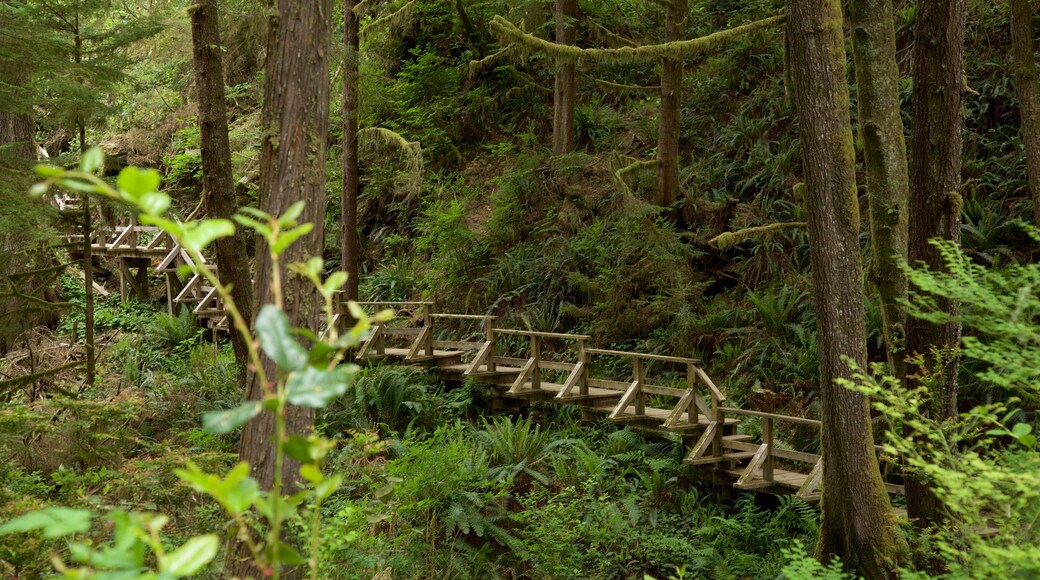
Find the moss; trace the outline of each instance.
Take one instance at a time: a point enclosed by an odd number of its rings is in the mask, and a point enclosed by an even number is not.
[[[504,18],[496,15],[490,24],[491,29],[505,43],[519,44],[529,52],[544,53],[555,59],[563,61],[591,61],[610,64],[624,64],[644,62],[656,62],[668,59],[676,60],[688,57],[709,54],[720,50],[732,41],[757,30],[782,24],[787,18],[783,15],[768,18],[698,38],[652,45],[608,49],[598,48],[582,48],[554,43],[537,37],[520,29]]]

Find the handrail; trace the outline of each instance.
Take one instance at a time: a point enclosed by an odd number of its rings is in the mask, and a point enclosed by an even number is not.
[[[434,302],[408,301],[384,301],[374,300],[376,301],[357,302],[357,306],[434,306]]]
[[[714,396],[720,403],[726,400],[726,396],[721,391],[714,383],[708,375],[698,366],[694,365],[693,368],[698,376],[709,388],[712,392]]]
[[[695,364],[699,362],[695,359],[653,354],[621,351],[602,349],[595,349],[589,348],[584,351],[589,354],[615,356],[672,362],[687,364]]]
[[[498,316],[492,315],[480,315],[462,314],[440,313],[432,313],[430,318],[445,319],[477,320],[495,319]]]
[[[534,331],[514,329],[495,328],[493,331],[498,334],[517,335],[532,337],[548,338],[568,340],[590,340],[592,336],[586,335]]]
[[[808,425],[818,427],[822,426],[822,422],[818,420],[800,417],[788,416],[765,412],[726,407],[719,409],[726,413],[731,414],[751,416]]]

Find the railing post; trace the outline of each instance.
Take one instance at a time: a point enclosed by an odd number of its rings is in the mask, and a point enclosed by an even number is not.
[[[687,363],[687,386],[688,390],[694,392],[686,410],[688,424],[699,424],[699,410],[697,404],[700,395],[697,389],[697,384],[695,372],[695,368],[693,363]]]
[[[540,373],[540,336],[530,336],[530,358],[534,360],[531,372],[531,386],[533,390],[539,390],[541,378]]]
[[[579,362],[582,363],[582,368],[581,375],[578,379],[578,383],[579,393],[584,396],[588,394],[588,374],[589,372],[588,367],[591,360],[591,355],[585,351],[585,340],[578,340],[579,358]]]
[[[487,317],[484,322],[485,326],[484,331],[486,340],[490,345],[488,352],[486,365],[489,372],[496,372],[496,363],[494,362],[495,352],[495,338],[494,327],[497,317]]]
[[[428,328],[429,330],[426,334],[425,354],[428,356],[434,356],[433,335],[433,322],[431,310],[432,305],[427,304],[423,306],[423,322],[424,328]]]
[[[773,419],[770,417],[763,418],[762,429],[762,433],[763,443],[766,447],[766,456],[762,468],[762,476],[765,481],[773,482],[773,457],[772,453],[773,441]]]
[[[642,390],[642,386],[645,380],[645,372],[643,360],[638,357],[632,357],[633,367],[633,380],[638,383],[637,392],[634,403],[635,410],[635,415],[640,416],[645,414],[645,395]]]
[[[712,444],[712,455],[715,457],[721,457],[722,453],[722,439],[724,431],[725,418],[722,409],[721,402],[716,394],[712,392],[712,402],[713,420],[717,426]]]

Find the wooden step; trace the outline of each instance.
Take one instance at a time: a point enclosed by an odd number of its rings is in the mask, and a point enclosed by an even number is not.
[[[756,452],[741,452],[725,453],[718,457],[712,456],[703,456],[696,459],[685,461],[688,463],[695,465],[718,463],[733,461],[738,461],[754,457]],[[743,472],[740,470],[736,470],[738,476]],[[733,473],[733,471],[726,470],[726,473]]]

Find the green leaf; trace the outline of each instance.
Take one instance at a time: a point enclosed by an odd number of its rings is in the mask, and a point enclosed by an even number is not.
[[[258,401],[250,401],[230,410],[205,413],[202,418],[203,428],[208,432],[214,434],[223,434],[228,433],[240,427],[261,412],[261,403]]]
[[[285,454],[293,459],[302,463],[308,463],[313,461],[312,450],[312,442],[306,437],[294,434],[289,436],[282,444],[282,449]]]
[[[177,578],[189,576],[197,573],[213,560],[219,548],[219,538],[214,534],[201,535],[190,539],[174,551],[166,555],[160,567],[160,571],[168,573]]]
[[[155,191],[144,194],[138,201],[138,206],[144,213],[157,216],[162,214],[169,208],[171,201],[170,197],[163,193]]]
[[[296,202],[292,205],[279,217],[278,222],[284,227],[294,224],[297,219],[301,216],[305,206],[305,202],[301,200]]]
[[[89,173],[94,173],[101,168],[105,160],[105,156],[101,148],[95,146],[87,150],[81,157],[79,167],[82,172]]]
[[[293,371],[303,368],[307,363],[308,353],[295,339],[288,319],[282,311],[272,304],[267,304],[262,307],[255,323],[255,332],[261,348],[282,370]]]
[[[190,251],[200,252],[216,239],[233,235],[235,230],[234,225],[230,220],[222,219],[209,219],[196,222],[194,226],[184,232],[180,244]]]
[[[286,383],[286,394],[290,403],[303,407],[320,408],[324,407],[345,393],[354,375],[360,368],[355,364],[346,364],[329,371],[311,367],[307,367],[290,375]]]
[[[315,487],[315,492],[318,501],[323,501],[339,488],[342,483],[342,474],[336,473],[331,476],[324,481],[319,483]]]
[[[146,194],[158,191],[161,180],[159,172],[153,169],[143,169],[133,166],[122,169],[117,178],[117,187],[130,199],[135,201],[140,199]]]
[[[348,279],[348,273],[341,271],[335,271],[326,280],[323,285],[324,290],[328,294],[335,292],[344,286]]]
[[[185,231],[184,225],[178,222],[161,217],[157,215],[141,214],[139,219],[143,225],[154,225],[169,233],[178,237],[182,237]]]
[[[309,223],[305,223],[293,229],[285,231],[279,233],[278,237],[272,242],[270,248],[272,253],[276,255],[280,255],[294,242],[299,238],[313,230],[313,224]]]
[[[44,177],[53,177],[62,174],[64,170],[62,168],[46,164],[37,164],[34,168],[34,172],[38,175]]]
[[[321,483],[326,478],[318,467],[312,464],[307,463],[300,466],[300,473],[303,478],[313,484]]]
[[[281,541],[276,541],[273,547],[269,546],[266,550],[270,559],[287,565],[296,565],[304,563],[306,561],[299,553],[299,552],[289,545]]]
[[[235,214],[232,219],[236,222],[245,227],[252,229],[266,238],[270,237],[272,233],[271,228],[267,225],[258,221],[240,214]]]
[[[34,184],[30,187],[29,194],[34,197],[39,197],[47,193],[50,189],[50,184],[47,182],[40,182]]]
[[[1028,448],[1032,448],[1035,444],[1038,438],[1034,435],[1028,434],[1022,436],[1018,438],[1018,442],[1022,445]]]
[[[31,512],[15,518],[0,527],[0,536],[18,532],[42,530],[43,536],[48,539],[62,537],[77,533],[85,532],[89,529],[92,516],[90,511],[56,506],[37,511]]]
[[[1024,423],[1017,423],[1012,427],[1011,432],[1014,437],[1019,439],[1031,433],[1032,429],[1031,425]]]

